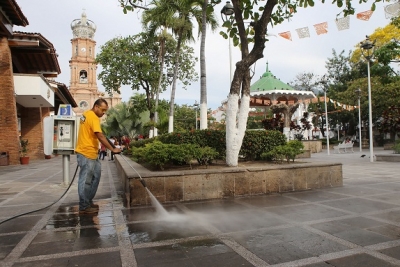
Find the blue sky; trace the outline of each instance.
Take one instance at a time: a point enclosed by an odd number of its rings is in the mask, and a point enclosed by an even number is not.
[[[339,10],[336,6],[329,3],[322,4],[317,2],[313,8],[299,9],[292,19],[274,27],[268,30],[270,34],[274,34],[266,44],[263,58],[256,63],[253,84],[265,71],[267,61],[272,73],[286,83],[294,80],[296,75],[302,72],[311,72],[322,76],[325,72],[325,61],[332,56],[332,48],[339,52],[353,50],[355,45],[379,27],[383,27],[391,21],[385,17],[384,6],[391,3],[378,3],[375,11],[369,21],[358,20],[355,15],[350,17],[350,29],[338,31],[334,22]],[[70,0],[66,1],[42,0],[16,0],[30,23],[27,27],[15,27],[15,31],[34,32],[39,32],[53,44],[57,52],[62,73],[58,76],[57,81],[64,83],[68,86],[70,81],[69,62],[72,52],[71,44],[72,32],[70,25],[73,20],[80,18],[84,9],[88,18],[98,26],[94,37],[97,43],[97,53],[102,44],[115,37],[133,35],[141,32],[140,13],[133,13],[123,14],[117,0]],[[218,33],[222,28],[213,33],[208,31],[206,49],[208,102],[208,108],[216,109],[228,95],[230,75],[229,68],[229,49],[228,40],[222,38]],[[177,83],[176,103],[191,105],[200,98],[200,82],[195,82],[184,91],[181,85]],[[328,33],[321,35],[316,34],[312,25],[328,21]],[[310,31],[310,38],[299,39],[295,30],[303,27],[308,27]],[[131,89],[123,87],[121,93],[124,101],[128,100],[133,93]],[[232,51],[232,60],[233,64],[241,59],[239,49],[234,47]],[[356,4],[356,13],[365,11],[370,9],[371,2],[361,5]],[[292,42],[277,35],[278,33],[290,31],[292,35]],[[196,57],[199,57],[200,39],[195,43],[190,44],[195,48]],[[220,13],[225,1],[216,8],[216,15],[222,25]],[[169,89],[159,97],[169,99]],[[98,81],[99,90],[105,90]],[[199,73],[200,68],[196,66]]]

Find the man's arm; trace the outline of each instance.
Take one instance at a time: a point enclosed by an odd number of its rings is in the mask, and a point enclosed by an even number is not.
[[[107,148],[111,151],[116,154],[121,153],[121,150],[119,148],[115,148],[110,144],[108,140],[104,135],[102,132],[95,132],[95,134],[99,141]]]

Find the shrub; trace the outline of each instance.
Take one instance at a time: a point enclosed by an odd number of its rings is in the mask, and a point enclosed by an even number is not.
[[[139,162],[145,162],[158,168],[163,170],[165,165],[168,164],[183,165],[188,164],[192,168],[191,164],[192,160],[196,160],[200,163],[207,165],[212,162],[212,160],[216,158],[218,154],[215,150],[209,147],[200,148],[196,145],[192,144],[183,144],[179,145],[173,144],[164,144],[157,140],[147,144],[143,147],[132,147],[132,154],[133,158]]]
[[[198,152],[197,160],[200,165],[204,165],[208,166],[212,161],[218,157],[218,153],[215,149],[208,147],[197,148],[199,153]]]
[[[175,132],[163,135],[158,137],[161,142],[169,144],[194,144],[200,147],[210,147],[216,150],[220,159],[225,158],[226,152],[226,135],[225,131],[215,130],[207,130],[202,130],[186,132]],[[245,134],[239,155],[243,158],[249,160],[260,160],[262,152],[268,151],[279,145],[283,145],[287,142],[285,137],[280,131],[267,131],[263,130],[259,131],[248,130]]]
[[[274,160],[279,162],[283,162],[284,158],[289,163],[291,159],[294,163],[295,157],[299,154],[301,154],[303,149],[304,149],[304,146],[302,142],[297,140],[292,140],[283,145],[281,145],[276,147],[269,151],[262,153],[261,157],[264,159],[270,160]]]
[[[394,146],[393,147],[393,148],[395,154],[400,154],[400,140],[397,140]]]

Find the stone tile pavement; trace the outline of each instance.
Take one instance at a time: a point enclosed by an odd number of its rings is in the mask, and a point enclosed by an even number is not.
[[[68,193],[62,196],[66,188],[62,183],[62,156],[36,161],[26,166],[0,166],[0,222],[16,215],[46,207],[61,197],[60,201],[49,207],[0,224],[0,266],[8,267],[39,266],[149,266],[153,267],[208,266],[306,266],[310,267],[349,266],[353,267],[380,266],[400,266],[400,164],[392,162],[369,162],[368,151],[327,155],[326,151],[312,154],[312,158],[302,161],[320,161],[341,162],[343,166],[344,187],[232,199],[164,204],[168,214],[162,214],[151,206],[125,207],[114,161],[102,160],[102,179],[95,201],[101,207],[97,215],[79,215],[77,211],[77,189],[75,181]],[[71,155],[70,178],[76,169],[76,157]],[[379,148],[375,148],[375,153],[392,153]]]

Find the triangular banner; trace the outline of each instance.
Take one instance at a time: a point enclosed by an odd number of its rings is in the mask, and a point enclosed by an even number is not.
[[[367,11],[361,12],[357,14],[357,19],[368,21],[369,20],[373,13],[373,11],[369,10]]]
[[[335,20],[336,24],[337,27],[339,31],[349,29],[350,27],[350,16],[345,16],[347,17],[340,18]]]
[[[318,36],[319,35],[328,33],[328,23],[326,22],[322,22],[324,23],[321,23],[313,25]]]
[[[278,35],[282,37],[291,41],[292,41],[292,39],[290,31],[286,31],[288,32],[279,33]]]
[[[299,38],[305,38],[310,37],[309,29],[308,27],[304,27],[302,28],[296,29],[297,35],[298,33]]]

